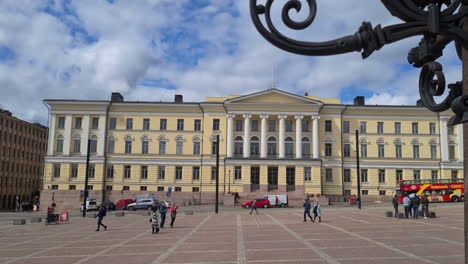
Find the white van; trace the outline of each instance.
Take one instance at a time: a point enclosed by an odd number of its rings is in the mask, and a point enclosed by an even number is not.
[[[96,210],[97,212],[97,201],[93,199],[86,201],[86,205],[87,211]],[[81,203],[80,211],[83,211],[83,206]]]
[[[267,195],[262,198],[264,198],[269,200],[271,206],[274,207],[276,206],[276,197],[278,197],[279,201],[278,203],[278,207],[287,207],[288,205],[288,196],[286,195]]]

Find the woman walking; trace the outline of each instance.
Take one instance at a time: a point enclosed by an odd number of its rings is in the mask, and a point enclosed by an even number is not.
[[[321,222],[321,208],[319,202],[320,201],[316,201],[316,203],[313,210],[314,217],[313,221],[315,222],[315,221],[317,217],[319,218],[319,222]]]
[[[171,221],[170,226],[172,229],[176,218],[178,206],[177,207],[175,203],[173,203],[170,208]]]

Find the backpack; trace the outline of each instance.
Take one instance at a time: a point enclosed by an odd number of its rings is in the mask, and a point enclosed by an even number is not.
[[[314,206],[313,211],[314,214],[318,213],[317,212],[317,206]]]

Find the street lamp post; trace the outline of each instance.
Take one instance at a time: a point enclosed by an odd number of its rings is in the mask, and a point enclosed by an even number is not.
[[[383,27],[379,25],[373,28],[370,22],[364,22],[355,34],[324,42],[309,42],[296,40],[288,37],[279,31],[272,22],[271,11],[275,0],[263,0],[264,4],[258,4],[259,0],[250,0],[250,10],[252,21],[256,28],[263,37],[276,47],[295,54],[311,56],[321,56],[334,55],[355,52],[361,52],[363,60],[384,46],[408,38],[416,36],[423,36],[418,46],[411,49],[408,54],[408,62],[415,67],[421,68],[419,83],[419,92],[421,100],[425,107],[434,112],[441,112],[451,109],[455,114],[448,122],[449,126],[463,124],[464,142],[464,180],[468,183],[468,122],[468,78],[468,0],[380,0],[391,15],[401,19],[403,23]],[[292,30],[302,30],[308,28],[315,19],[317,8],[316,0],[287,0],[282,7],[282,22]],[[458,57],[463,61],[463,81],[446,85],[445,77],[442,65],[435,60],[441,57],[446,46],[454,41]],[[308,16],[302,21],[294,21],[290,16],[290,11],[294,10],[299,13],[303,6],[303,2],[307,2]],[[468,215],[468,201],[464,204],[465,218],[465,260],[468,264],[468,223],[466,219]],[[442,96],[448,87],[448,92],[440,103],[435,101],[434,97]]]
[[[356,159],[357,183],[357,194],[358,192],[357,199],[357,203],[358,209],[361,209],[362,207],[361,194],[361,184],[360,167],[359,140],[359,131],[357,130],[355,131],[356,149]]]

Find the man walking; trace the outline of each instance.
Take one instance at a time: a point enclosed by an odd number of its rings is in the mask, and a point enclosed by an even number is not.
[[[395,195],[392,200],[393,205],[394,209],[394,217],[397,218],[398,218],[398,210],[399,204],[398,199],[397,197],[399,196]]]
[[[410,207],[410,203],[411,201],[409,197],[407,196],[409,195],[405,195],[404,200],[403,198],[403,202],[405,213],[405,218],[408,219],[409,217],[409,213],[411,209]]]
[[[105,231],[106,229],[107,231],[107,226],[102,223],[103,218],[107,215],[106,214],[107,210],[106,210],[105,206],[101,205],[99,205],[98,209],[98,213],[96,217],[98,218],[97,227],[96,231],[100,231],[100,226],[103,226]]]
[[[161,202],[161,204],[159,208],[160,215],[161,217],[160,228],[164,228],[165,218],[166,220],[166,214],[168,210],[165,204],[165,202]]]
[[[309,199],[305,199],[305,202],[303,206],[304,208],[304,222],[306,222],[306,216],[308,216],[312,222],[315,222],[313,218],[312,218],[310,214],[311,206]]]
[[[250,214],[252,214],[253,210],[255,210],[257,215],[258,215],[257,206],[256,204],[256,200],[253,200],[252,202],[252,206]]]

